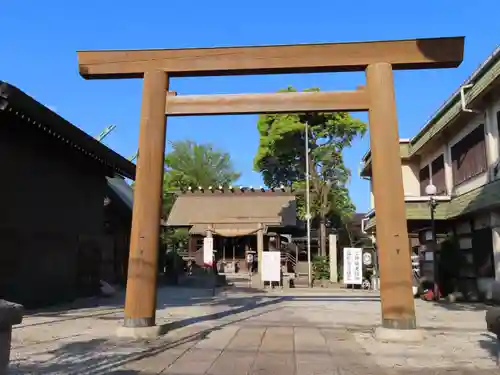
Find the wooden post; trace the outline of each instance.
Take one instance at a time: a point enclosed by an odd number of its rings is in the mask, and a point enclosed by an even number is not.
[[[244,246],[244,263],[248,273],[250,270],[248,267],[249,265],[247,261],[247,258],[250,250],[248,242],[248,238],[246,235],[244,238],[245,241]]]
[[[257,232],[257,251],[258,267],[258,271],[261,282],[262,280],[262,269],[263,261],[264,241],[264,235],[263,226],[261,223]]]
[[[126,297],[124,327],[149,327],[155,325],[157,268],[158,258],[164,163],[166,127],[165,108],[165,98],[168,87],[168,75],[162,71],[151,71],[144,73],[143,94],[141,113],[139,143],[139,154],[137,162],[136,181],[134,192],[134,200]]]
[[[190,234],[188,238],[188,259],[191,259],[196,251],[196,239]]]
[[[299,248],[295,243],[295,267],[294,272],[297,277],[299,274],[298,270],[299,258]]]
[[[330,282],[337,283],[338,281],[337,257],[337,235],[335,234],[330,234],[329,237],[329,255],[330,277]]]
[[[370,108],[369,112],[370,138],[370,144],[372,160],[375,206],[377,218],[377,244],[379,251],[380,275],[381,287],[382,323],[383,328],[402,329],[416,329],[415,309],[412,289],[411,264],[407,228],[400,151],[392,66],[388,63],[377,63],[368,66],[366,70],[367,88],[369,92]]]

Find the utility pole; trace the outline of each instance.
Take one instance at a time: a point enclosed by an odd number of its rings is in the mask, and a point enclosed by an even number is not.
[[[312,287],[312,276],[311,253],[311,225],[310,202],[310,188],[309,157],[309,146],[308,123],[306,120],[305,125],[305,143],[306,165],[306,209],[307,243],[307,251],[308,273],[308,283],[309,287]]]

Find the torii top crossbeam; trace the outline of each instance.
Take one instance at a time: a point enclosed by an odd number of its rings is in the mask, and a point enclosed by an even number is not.
[[[440,38],[348,43],[313,44],[266,46],[205,48],[179,49],[135,50],[78,51],[79,72],[85,79],[126,78],[142,78],[145,71],[160,70],[168,72],[171,77],[206,76],[325,72],[362,71],[370,64],[381,62],[390,63],[394,70],[438,68],[451,68],[459,66],[463,58],[464,44],[464,37]]]

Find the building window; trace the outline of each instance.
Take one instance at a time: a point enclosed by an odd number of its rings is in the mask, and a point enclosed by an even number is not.
[[[445,155],[441,155],[435,159],[431,164],[432,177],[431,179],[432,183],[436,188],[437,195],[445,195],[446,193],[445,171],[444,156]]]
[[[500,139],[500,111],[497,111],[496,116],[497,134],[497,139]],[[495,175],[498,173],[498,170],[496,170],[494,171]],[[500,146],[500,143],[499,144]]]
[[[430,181],[430,174],[429,165],[426,165],[425,167],[420,170],[419,175],[420,189],[420,193],[421,197],[426,195],[425,190],[428,185],[429,185]]]
[[[451,148],[452,168],[453,176],[453,181],[454,185],[458,185],[482,173],[486,172],[487,167],[484,128],[484,124],[481,124],[452,147]]]

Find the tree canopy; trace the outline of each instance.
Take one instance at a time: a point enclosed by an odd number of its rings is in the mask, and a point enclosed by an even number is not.
[[[350,147],[357,136],[366,134],[366,124],[361,120],[351,117],[349,113],[341,112],[333,113],[313,113],[260,115],[257,125],[260,137],[260,143],[254,162],[254,169],[262,174],[265,184],[273,187],[282,185],[291,186],[304,190],[306,175],[306,157],[309,158],[310,172],[311,214],[320,220],[321,244],[321,251],[324,255],[326,251],[326,220],[330,214],[341,218],[349,216],[353,213],[355,208],[350,199],[346,186],[350,177],[350,172],[344,163],[342,152],[345,148]],[[301,217],[305,216],[304,198],[298,197],[298,212]],[[305,151],[305,134],[306,122],[308,127],[309,147],[309,156]],[[279,92],[297,92],[295,88],[289,87]],[[321,91],[317,88],[313,88],[304,91],[311,92]]]
[[[240,177],[240,173],[235,172],[230,157],[229,153],[216,149],[212,144],[199,144],[198,143],[188,140],[171,143],[172,149],[166,156],[165,160],[166,174],[166,185],[175,188],[186,188],[190,186],[195,187],[201,186],[206,188],[210,186],[227,185],[231,184]]]
[[[241,175],[234,170],[229,153],[216,148],[211,144],[199,144],[190,140],[184,140],[171,143],[171,151],[166,154],[165,161],[163,210],[162,216],[166,218],[170,212],[175,201],[175,196],[173,192],[180,189],[186,189],[190,186],[194,188],[200,186],[207,188],[210,186],[225,186],[230,185],[236,181]],[[186,240],[188,235],[186,230],[179,229],[175,230],[169,230],[168,239],[171,244],[176,245]]]

